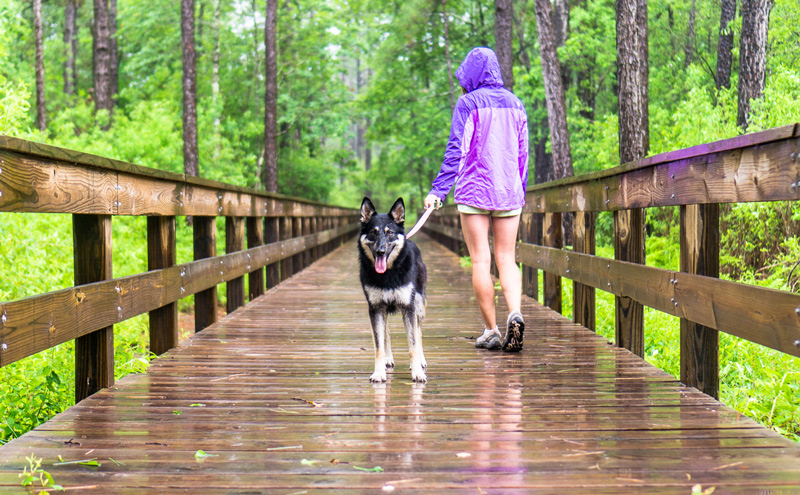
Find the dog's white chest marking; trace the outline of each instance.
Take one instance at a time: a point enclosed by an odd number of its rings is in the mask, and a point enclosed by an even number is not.
[[[366,286],[365,290],[367,298],[370,304],[377,305],[382,303],[391,304],[411,305],[413,302],[412,297],[413,285],[410,283],[401,287],[393,289],[382,289],[374,287]]]

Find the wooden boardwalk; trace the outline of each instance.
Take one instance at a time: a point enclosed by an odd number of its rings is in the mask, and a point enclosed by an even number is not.
[[[428,311],[423,328],[429,382],[423,385],[410,382],[405,340],[398,316],[391,319],[397,368],[386,384],[371,385],[372,347],[366,305],[358,283],[355,247],[350,243],[153,362],[147,374],[129,376],[0,449],[0,493],[21,493],[19,476],[29,454],[44,459],[43,466],[62,486],[80,493],[272,493],[555,494],[668,493],[689,494],[697,483],[716,493],[800,494],[800,447],[669,376],[531,300],[523,302],[527,325],[524,352],[514,355],[474,349],[473,340],[481,326],[468,273],[453,254],[423,237],[420,242],[429,270]],[[52,465],[59,460],[96,459],[102,466],[93,468],[75,464]],[[197,459],[198,449],[211,456]]]

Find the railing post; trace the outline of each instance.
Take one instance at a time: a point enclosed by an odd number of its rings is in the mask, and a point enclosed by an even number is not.
[[[247,217],[247,247],[250,249],[264,245],[264,219],[261,217]],[[248,278],[249,300],[252,300],[264,294],[265,290],[264,269],[260,268],[249,273]]]
[[[148,270],[164,269],[174,266],[176,262],[176,221],[174,216],[148,216],[147,221],[148,255]],[[155,310],[149,312],[150,352],[159,355],[178,345],[179,337],[178,333],[177,304],[173,302]]]
[[[573,281],[573,321],[591,330],[595,330],[596,321],[595,310],[595,288]],[[575,252],[586,254],[595,255],[595,245],[596,239],[595,235],[596,213],[584,211],[577,211],[574,216],[573,233],[573,248]]]
[[[302,236],[302,218],[296,217],[292,217],[292,231],[291,238],[298,238]],[[303,253],[301,252],[294,255],[293,258],[293,263],[294,273],[299,273],[304,269],[303,262]]]
[[[216,217],[202,216],[193,216],[194,259],[198,260],[216,256]],[[199,332],[216,322],[218,318],[217,313],[218,298],[216,285],[195,294],[195,333]]]
[[[279,218],[275,217],[269,217],[264,220],[264,240],[265,244],[275,243],[279,241]],[[278,285],[280,281],[280,264],[276,262],[266,266],[266,288],[269,289]]]
[[[280,281],[282,282],[291,277],[294,273],[294,265],[292,257],[288,257],[281,260],[280,267]],[[292,238],[292,217],[281,217],[280,222],[280,229],[279,238],[281,242]],[[282,248],[280,252],[284,252]]]
[[[312,234],[311,225],[311,217],[302,217],[302,235],[305,236]],[[312,261],[312,248],[307,247],[303,253],[303,267],[306,268],[311,265]]]
[[[684,206],[680,206],[680,270],[683,272],[719,278],[719,204],[705,204]],[[682,383],[694,387],[716,399],[719,397],[719,335],[717,330],[681,318],[680,323],[680,378]],[[676,278],[676,287],[679,282]]]
[[[615,234],[614,238],[615,248],[615,256],[617,260],[641,264],[645,264],[645,241],[644,224],[645,214],[643,209],[631,209],[614,211],[614,220]],[[627,349],[640,357],[644,355],[643,305],[629,297],[618,297],[616,299],[616,345]]]
[[[228,254],[240,251],[244,248],[245,226],[245,221],[243,217],[226,217],[226,254]],[[227,282],[227,300],[226,307],[227,313],[231,313],[245,304],[244,277],[238,277]]]
[[[562,248],[562,215],[559,211],[554,213],[545,213],[543,226],[544,234],[544,245],[549,247],[558,248]],[[561,277],[557,275],[546,272],[544,272],[544,304],[555,311],[561,314],[562,308]]]
[[[112,273],[112,226],[111,215],[91,215],[73,214],[74,276],[74,281],[76,286],[113,278]],[[102,389],[114,384],[114,344],[113,325],[75,339],[75,395],[76,403]]]
[[[540,214],[532,213],[523,213],[521,217],[521,239],[523,243],[530,244],[541,244],[542,236],[541,231],[542,223]],[[538,270],[527,265],[523,265],[522,277],[523,287],[523,293],[529,297],[538,300],[539,293],[538,278]]]

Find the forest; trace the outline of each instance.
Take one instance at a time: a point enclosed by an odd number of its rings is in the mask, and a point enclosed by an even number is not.
[[[382,209],[402,195],[410,212],[419,208],[441,164],[455,101],[462,92],[452,74],[473,46],[490,46],[498,53],[506,86],[522,99],[528,114],[531,182],[537,183],[604,169],[647,156],[800,121],[800,4],[795,0],[457,0],[184,0],[161,3],[123,0],[0,0],[0,134],[38,141],[152,167],[354,208],[369,194]],[[721,274],[726,278],[786,290],[799,291],[800,209],[796,203],[724,205],[721,218]],[[720,336],[721,400],[791,438],[800,441],[800,359],[766,350],[728,336]],[[6,274],[0,280],[0,302],[71,286],[71,225],[57,216],[0,213],[0,231],[16,233],[19,242],[0,244],[0,261]],[[71,405],[71,343],[0,369],[0,443],[17,436]],[[647,264],[676,269],[679,255],[677,208],[660,208],[647,211]],[[146,271],[146,249],[140,219],[114,219],[115,276]],[[677,376],[677,320],[651,311],[646,314],[646,359]],[[147,369],[146,316],[118,326],[117,376]],[[638,39],[638,120],[628,120],[632,98],[619,98],[630,74],[619,62],[629,34]],[[598,218],[598,254],[613,257],[611,216]],[[613,338],[613,305],[598,294],[598,329]],[[638,5],[639,18],[624,20],[625,5]],[[177,261],[192,256],[187,246]]]

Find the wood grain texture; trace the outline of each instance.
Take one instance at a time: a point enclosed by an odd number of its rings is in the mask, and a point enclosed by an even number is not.
[[[148,239],[148,271],[169,268],[176,264],[176,222],[175,217],[147,217]],[[174,301],[149,312],[150,351],[158,356],[178,345],[178,316],[177,305]]]
[[[352,236],[357,228],[355,223],[340,228],[322,232],[305,237],[273,243],[223,256],[208,258],[146,273],[89,284],[0,304],[0,315],[6,316],[0,322],[0,345],[4,344],[0,357],[0,368],[41,351],[127,319],[165,306],[185,297],[215,288],[220,284],[249,273],[253,267],[271,265],[316,245],[327,243],[342,236]]]
[[[265,244],[275,243],[279,241],[279,218],[264,218],[264,240]],[[269,289],[278,285],[280,281],[280,265],[276,262],[266,265],[266,288]]]
[[[645,241],[644,220],[645,214],[643,209],[614,211],[614,246],[615,258],[622,261],[645,264]],[[644,357],[644,312],[642,304],[631,295],[625,294],[615,297],[615,329],[616,345],[632,351],[636,355]]]
[[[148,373],[131,375],[0,449],[0,492],[19,493],[19,474],[33,451],[59,484],[71,491],[101,494],[180,493],[324,493],[329,494],[386,493],[394,486],[394,493],[437,494],[688,494],[696,483],[720,493],[792,493],[800,490],[800,447],[659,370],[525,297],[522,309],[526,319],[525,349],[516,355],[475,349],[473,339],[480,333],[480,315],[471,295],[470,276],[453,253],[421,236],[417,239],[430,272],[427,317],[422,326],[429,381],[424,385],[410,383],[400,319],[391,319],[398,363],[386,384],[373,385],[368,382],[373,357],[366,303],[358,281],[355,244],[351,243],[151,363]],[[102,466],[54,465],[60,455],[65,462],[95,457]],[[212,455],[196,461],[196,450]],[[360,471],[377,466],[382,472]]]
[[[241,217],[226,217],[226,254],[230,254],[244,249],[245,225],[245,219]],[[229,314],[246,303],[245,298],[244,276],[232,279],[226,282],[226,289],[227,296],[226,309]]]
[[[113,278],[112,261],[112,232],[111,217],[106,215],[73,215],[73,234],[74,280],[76,286],[89,283]],[[75,339],[75,401],[78,402],[106,387],[114,384],[114,341],[113,325],[99,327],[92,332],[88,332]],[[52,319],[46,331],[51,335],[55,330],[55,323]],[[117,306],[118,313],[122,307]]]
[[[800,305],[800,295],[766,288],[624,262],[546,247],[521,244],[518,248],[518,256],[523,263],[570,278],[618,296],[626,294],[644,305],[792,355],[800,357],[800,315],[796,310]],[[753,305],[742,304],[742,301],[754,301]]]
[[[274,193],[268,193],[185,175],[172,173],[57,147],[0,135],[0,211],[136,215],[261,216],[340,216],[354,213],[354,209],[333,206]]]
[[[595,288],[578,282],[573,282],[573,321],[578,324],[591,330],[595,330],[596,318]],[[576,212],[574,219],[574,240],[573,251],[590,255],[595,255],[596,212]]]
[[[719,228],[720,210],[719,204],[689,205],[680,207],[680,271],[715,278],[719,278],[719,258],[720,236]],[[719,398],[719,336],[717,330],[682,318],[680,324],[680,378],[684,384],[695,387],[714,398]]]
[[[561,314],[562,308],[561,278],[558,274],[545,270],[543,278],[544,305]],[[559,213],[549,213],[544,215],[543,230],[543,245],[556,248],[561,248],[563,243],[562,228],[562,215]]]
[[[193,221],[193,242],[194,260],[215,258],[217,249],[216,242],[216,218],[211,216],[194,216]],[[202,290],[195,291],[187,290],[189,294],[195,293],[195,333],[199,332],[217,321],[217,312],[218,298],[216,284]],[[190,284],[201,285],[206,285],[190,275],[189,279]]]
[[[264,218],[255,217],[251,217],[247,219],[246,233],[247,231],[247,248],[250,249],[264,245]],[[265,290],[265,286],[264,267],[258,267],[248,274],[248,289],[249,295],[248,300],[252,300],[262,295]]]

